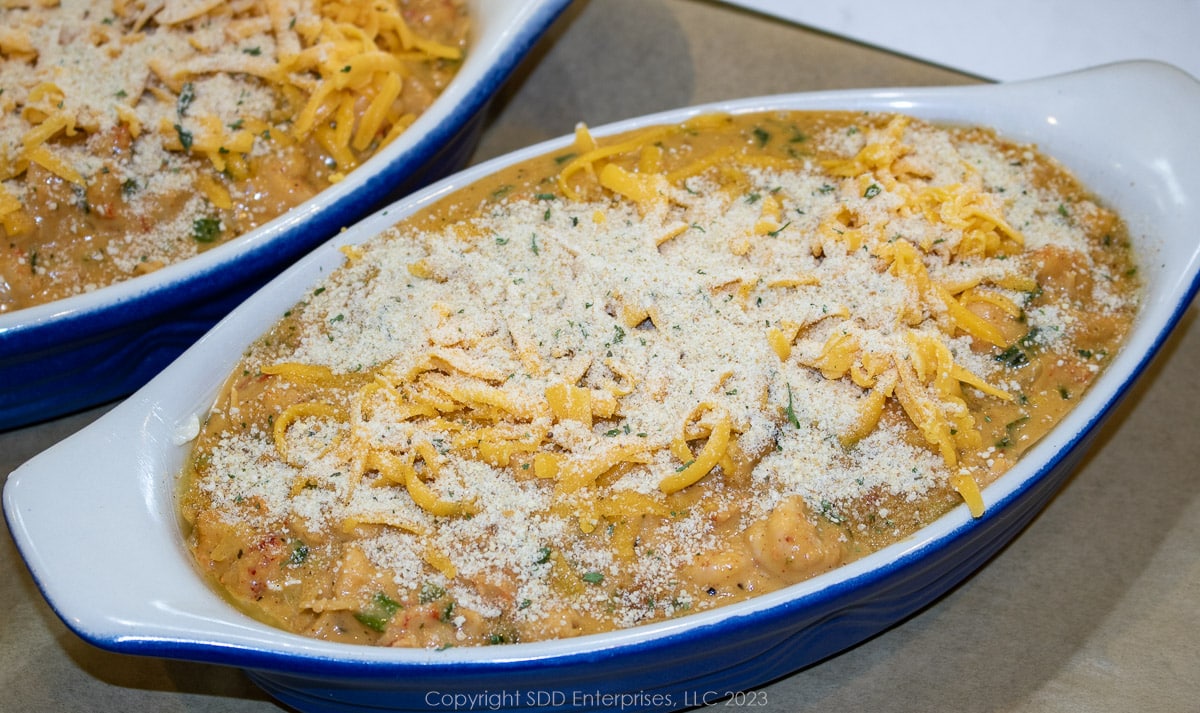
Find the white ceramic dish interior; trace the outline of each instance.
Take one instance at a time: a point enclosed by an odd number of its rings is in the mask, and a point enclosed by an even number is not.
[[[470,45],[461,69],[437,100],[403,134],[340,182],[257,229],[185,261],[146,275],[87,293],[0,315],[0,381],[8,384],[0,393],[0,429],[18,426],[88,407],[132,392],[165,366],[242,299],[311,249],[388,202],[464,167],[475,145],[488,104],[512,72],[568,4],[569,0],[467,0],[472,26]]]
[[[440,651],[379,649],[332,644],[283,633],[235,612],[198,577],[181,540],[174,498],[175,479],[187,450],[180,437],[208,407],[242,349],[342,260],[335,245],[361,241],[399,218],[510,162],[565,146],[568,136],[468,170],[379,212],[307,257],[229,316],[153,381],[100,420],[25,464],[10,476],[4,495],[5,517],[36,581],[57,614],[81,637],[108,650],[239,664],[278,697],[305,711],[420,707],[422,691],[502,689],[662,693],[673,707],[682,707],[681,691],[744,689],[801,667],[885,629],[969,574],[1028,521],[1069,471],[1095,427],[1145,367],[1196,293],[1200,278],[1200,147],[1191,132],[1200,124],[1200,83],[1178,70],[1156,63],[1126,63],[1024,83],[972,87],[830,92],[759,98],[670,112],[595,129],[597,135],[683,119],[699,112],[777,109],[897,110],[938,121],[990,125],[1009,138],[1033,142],[1069,167],[1127,220],[1147,287],[1144,305],[1127,345],[1071,414],[1012,470],[984,492],[988,512],[975,520],[960,506],[910,539],[826,575],[743,603],[629,630],[562,641]]]

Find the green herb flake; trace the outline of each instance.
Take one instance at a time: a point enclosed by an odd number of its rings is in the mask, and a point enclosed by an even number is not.
[[[840,523],[842,519],[833,503],[827,500],[822,499],[820,503],[821,515],[831,522],[836,524]]]
[[[292,550],[287,562],[290,566],[298,566],[306,561],[310,553],[308,546],[300,541],[296,541],[293,545]]]
[[[590,584],[597,585],[603,582],[605,576],[600,572],[594,571],[590,571],[582,574],[582,580]]]
[[[777,229],[772,231],[768,231],[768,236],[773,238],[776,237],[785,229],[791,224],[791,221],[787,221]]]
[[[418,597],[420,604],[427,604],[442,598],[446,592],[444,588],[436,584],[426,582],[421,588]]]
[[[174,127],[184,151],[190,151],[193,144],[193,137],[192,133],[184,129],[181,124],[175,123]]]
[[[219,236],[221,232],[221,223],[219,219],[214,217],[202,217],[194,220],[192,227],[192,236],[197,242],[206,243],[214,242]]]
[[[871,199],[877,196],[883,189],[876,183],[872,183],[864,190],[863,197],[867,199]]]
[[[1019,344],[1026,349],[1031,349],[1036,346],[1040,337],[1040,328],[1034,327],[1019,339]]]
[[[793,396],[790,384],[788,384],[787,387],[788,399],[785,413],[788,421],[796,428],[802,428],[795,413],[794,408]]]
[[[386,630],[388,624],[395,613],[401,608],[400,604],[381,592],[375,594],[368,606],[354,614],[355,619],[365,626],[377,632],[382,632]]]
[[[176,109],[179,117],[183,117],[188,109],[195,99],[195,89],[193,83],[187,81],[182,87],[178,96]]]
[[[995,356],[995,360],[1004,364],[1007,366],[1015,368],[1023,366],[1029,363],[1028,355],[1017,345],[1015,344],[1010,346]]]

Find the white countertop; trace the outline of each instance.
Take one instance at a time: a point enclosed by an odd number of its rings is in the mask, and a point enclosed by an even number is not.
[[[1200,44],[1195,36],[1200,27],[1200,3],[1195,0],[943,0],[821,0],[727,0],[732,4],[990,80],[1007,81],[1032,78],[1123,60],[1150,59],[1168,62],[1200,78]]]

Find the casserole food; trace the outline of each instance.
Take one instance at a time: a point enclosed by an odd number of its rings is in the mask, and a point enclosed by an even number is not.
[[[345,246],[346,261],[246,352],[208,416],[186,470],[182,499],[189,546],[203,572],[242,609],[288,630],[337,641],[436,647],[560,638],[677,617],[769,592],[860,558],[932,521],[961,498],[982,515],[980,492],[1058,421],[1116,354],[1136,310],[1138,289],[1125,227],[1058,166],[1027,146],[1003,142],[979,128],[943,128],[897,114],[815,112],[706,114],[600,140],[580,125],[573,147],[511,167],[360,243]]]
[[[328,167],[304,154],[305,140],[327,155],[321,143],[340,147],[345,136],[326,135],[333,122],[316,123],[290,151],[290,168],[309,167],[294,176],[266,166],[272,146],[295,140],[299,126],[279,117],[267,117],[288,131],[274,131],[240,110],[264,98],[247,90],[241,106],[220,100],[231,88],[179,80],[163,66],[163,87],[144,81],[146,101],[160,109],[143,117],[125,105],[136,92],[119,82],[111,88],[116,109],[127,116],[90,143],[137,130],[144,141],[158,140],[168,171],[145,166],[155,152],[123,152],[74,170],[64,152],[83,139],[87,105],[70,114],[57,114],[57,101],[45,104],[57,85],[46,81],[22,114],[44,121],[6,131],[4,216],[13,231],[48,215],[78,238],[71,248],[53,235],[54,249],[31,250],[23,237],[5,242],[18,291],[41,291],[50,267],[95,287],[125,273],[145,275],[0,315],[0,372],[11,387],[0,393],[0,427],[11,427],[96,404],[133,390],[170,360],[234,304],[291,261],[382,203],[461,166],[473,145],[484,106],[566,3],[553,2],[466,4],[471,23],[470,46],[454,78],[419,118],[401,115],[380,123],[405,130],[370,158],[371,140],[364,150],[343,156],[343,167]],[[265,60],[267,36],[255,44],[221,46],[220,38],[206,37],[218,50],[188,59],[194,62]],[[18,182],[30,170],[53,190],[26,206],[18,201]],[[83,90],[70,72],[59,71],[64,112],[78,96],[102,96]],[[198,170],[202,196],[178,190],[176,169]],[[356,80],[355,63],[347,62],[350,72],[327,67],[333,78],[311,82],[317,88]],[[280,89],[303,116],[309,103],[285,81]],[[179,228],[160,248],[145,244],[172,224]],[[80,60],[68,47],[50,55],[70,68]],[[238,19],[234,32],[252,32],[265,18]],[[258,162],[257,178],[227,180]],[[89,188],[76,191],[70,179],[87,174]],[[73,137],[67,124],[77,114],[83,117]],[[107,240],[114,252],[94,249],[93,243]],[[284,203],[300,204],[272,219]],[[306,96],[339,97],[341,89]],[[54,130],[51,144],[32,145]],[[313,116],[334,111],[320,102]],[[318,29],[319,24],[296,22],[300,29]],[[131,218],[135,203],[152,199]],[[303,83],[308,73],[285,75]],[[86,2],[63,7],[86,11]],[[11,91],[5,105],[22,97]],[[10,65],[26,67],[15,54]],[[145,71],[129,82],[146,80]]]
[[[334,244],[306,259],[209,335],[172,368],[96,424],[25,465],[9,478],[4,508],[16,541],[42,591],[72,629],[96,645],[126,652],[229,663],[245,667],[263,687],[296,708],[313,710],[412,709],[424,707],[426,691],[555,691],[569,699],[579,693],[640,696],[638,707],[681,707],[688,692],[743,688],[770,680],[861,641],[925,605],[983,563],[1040,509],[1084,452],[1089,435],[1144,368],[1196,293],[1200,256],[1191,227],[1199,217],[1189,198],[1200,184],[1194,147],[1181,139],[1200,114],[1200,94],[1194,79],[1162,65],[1135,63],[1028,83],[970,88],[830,93],[749,100],[641,119],[642,125],[681,121],[702,111],[804,109],[897,110],[938,121],[989,124],[1006,137],[1032,142],[1060,160],[1127,219],[1147,291],[1124,349],[1063,422],[984,492],[985,511],[974,519],[963,505],[897,544],[829,573],[751,600],[665,622],[561,641],[429,651],[346,646],[283,633],[236,612],[195,575],[176,527],[173,477],[186,458],[186,441],[239,353],[343,258]],[[498,170],[502,163],[490,163],[379,214],[342,237],[352,243],[433,202],[445,190]],[[99,564],[121,588],[94,589],[81,580]],[[80,468],[96,451],[112,452],[104,467],[78,478]],[[77,542],[103,532],[111,547],[81,551]],[[514,161],[568,146],[570,138],[504,159]],[[1121,153],[1096,162],[1093,147],[1099,143]],[[596,130],[597,136],[637,127],[632,122]],[[1162,113],[1134,109],[1152,104],[1163,106]],[[592,707],[603,708],[605,701],[591,695]],[[1128,140],[1112,145],[1114,131]],[[63,501],[67,487],[79,496]]]
[[[0,237],[7,245],[0,257],[0,313],[48,302],[160,269],[252,230],[331,185],[402,133],[438,96],[462,64],[470,22],[463,4],[454,0],[426,0],[353,6],[335,2],[178,3],[66,2],[3,9],[0,124]]]

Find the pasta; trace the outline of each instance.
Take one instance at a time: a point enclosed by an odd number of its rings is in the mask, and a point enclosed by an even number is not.
[[[987,486],[1059,419],[1117,348],[1137,306],[1137,283],[1121,224],[1052,161],[980,129],[948,129],[893,115],[783,113],[709,117],[598,141],[581,124],[572,149],[513,168],[346,250],[346,264],[249,350],[204,426],[181,484],[183,513],[196,562],[236,603],[285,628],[317,637],[393,646],[487,644],[571,636],[687,614],[801,581],[902,538],[960,502],[980,516]]]
[[[389,0],[365,4],[330,0],[258,0],[234,3],[59,0],[5,5],[0,11],[0,236],[8,247],[0,261],[0,312],[47,302],[158,269],[249,231],[339,180],[406,129],[456,73],[466,45],[467,18],[460,0]]]

